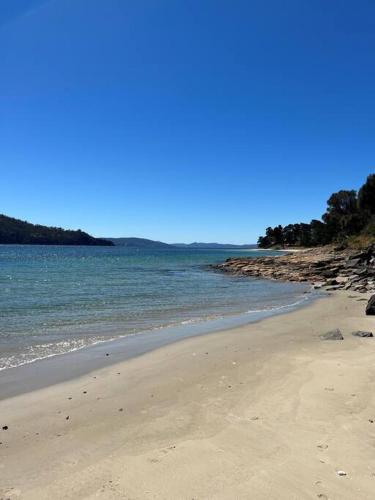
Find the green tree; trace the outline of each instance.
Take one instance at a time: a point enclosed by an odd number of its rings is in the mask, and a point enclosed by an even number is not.
[[[375,214],[375,174],[372,174],[367,177],[366,183],[360,188],[358,195],[358,206],[361,213],[366,217],[368,217]]]

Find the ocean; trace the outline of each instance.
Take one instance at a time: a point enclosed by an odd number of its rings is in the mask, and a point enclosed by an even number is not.
[[[9,368],[86,347],[101,342],[147,331],[151,333],[163,329],[173,335],[176,327],[183,325],[194,325],[198,328],[210,321],[218,322],[241,316],[243,321],[251,321],[264,311],[268,315],[297,306],[307,300],[310,287],[305,284],[287,283],[233,276],[211,270],[207,265],[222,261],[231,256],[248,256],[271,255],[276,252],[268,251],[180,249],[140,249],[121,247],[83,247],[0,245],[0,371]]]

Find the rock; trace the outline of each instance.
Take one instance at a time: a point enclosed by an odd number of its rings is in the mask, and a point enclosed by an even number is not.
[[[328,279],[326,283],[329,286],[334,286],[339,284],[336,278],[332,279]]]
[[[336,272],[331,270],[326,270],[321,273],[322,276],[326,278],[334,278],[336,276]]]
[[[323,285],[324,287],[325,283],[323,282],[316,282],[314,285],[314,289],[318,289],[322,288]]]
[[[354,259],[351,259],[346,262],[345,266],[349,268],[350,267],[354,267],[360,263],[360,259],[358,258]]]
[[[373,296],[369,299],[366,309],[366,315],[375,315],[375,295],[371,295]]]
[[[6,425],[5,424],[2,428],[2,430],[8,430],[8,426]]]
[[[375,293],[375,245],[363,252],[357,253],[347,249],[317,248],[304,252],[280,256],[228,258],[224,263],[210,266],[212,268],[237,275],[249,276],[288,281],[303,282],[311,282],[316,289],[322,286],[329,286],[331,291],[342,289],[352,289],[361,293]]]
[[[342,470],[338,470],[337,473],[338,476],[346,476],[347,474],[346,472]]]
[[[335,282],[336,280],[337,284],[346,284],[348,281],[348,277],[344,276],[338,276],[337,278],[336,276]]]
[[[323,340],[344,340],[344,338],[340,330],[338,329],[337,329],[330,331],[325,333],[325,334],[320,335],[320,339]]]
[[[373,337],[373,333],[372,332],[362,331],[355,331],[351,333],[353,334],[351,335],[364,338]]]

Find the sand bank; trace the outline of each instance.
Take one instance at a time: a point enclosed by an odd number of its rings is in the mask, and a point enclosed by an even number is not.
[[[372,383],[375,377],[375,339],[353,338],[350,331],[361,329],[375,330],[375,319],[364,315],[364,295],[354,299],[341,292],[294,312],[230,330],[184,340],[138,357],[96,370],[81,377],[0,401],[0,498],[51,499],[109,498],[138,499],[373,499],[375,488],[375,401]],[[346,338],[342,341],[320,341],[318,335],[338,326]]]

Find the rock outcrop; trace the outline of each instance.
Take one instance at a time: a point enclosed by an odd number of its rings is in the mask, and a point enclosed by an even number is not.
[[[369,299],[366,309],[366,315],[375,315],[375,295],[371,295],[373,296]]]
[[[215,269],[239,275],[288,281],[303,282],[310,282],[317,288],[325,287],[329,291],[344,289],[362,293],[375,292],[375,247],[371,246],[367,250],[360,252],[349,250],[337,250],[332,247],[320,247],[280,256],[257,257],[253,258],[247,257],[229,258],[223,263],[211,266]],[[368,306],[369,310],[368,314],[375,314],[375,297],[373,303]]]

